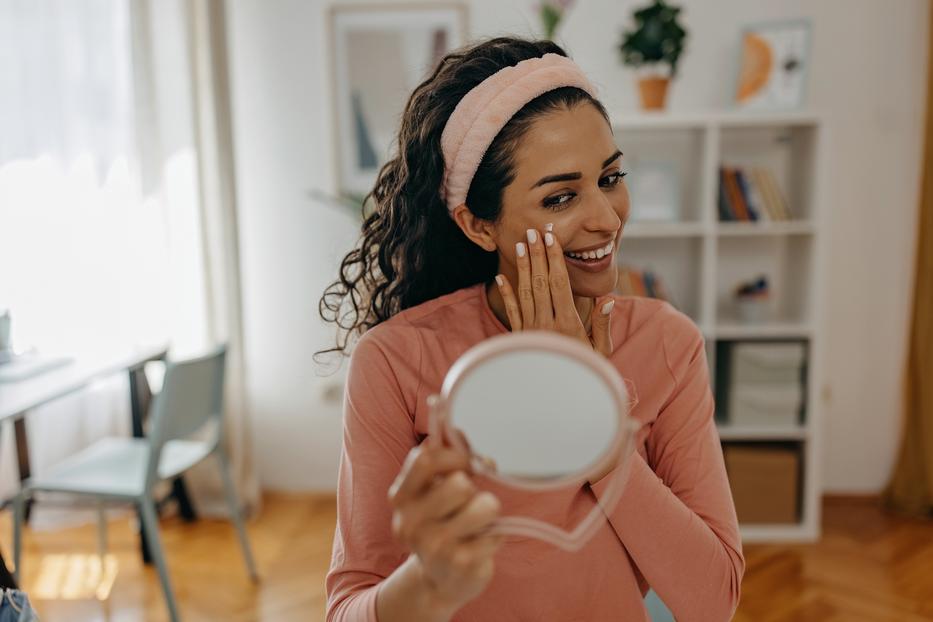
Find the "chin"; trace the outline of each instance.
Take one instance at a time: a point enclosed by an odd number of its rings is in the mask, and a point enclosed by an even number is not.
[[[590,297],[594,298],[607,295],[611,293],[615,290],[618,276],[618,271],[617,266],[613,265],[602,274],[586,274],[574,275],[571,284],[571,288],[574,295],[580,297]]]

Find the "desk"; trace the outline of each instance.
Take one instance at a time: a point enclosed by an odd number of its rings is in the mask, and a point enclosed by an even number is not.
[[[144,436],[144,421],[151,398],[149,386],[142,369],[147,362],[166,359],[167,347],[157,346],[90,358],[80,358],[20,380],[0,383],[0,422],[10,419],[14,421],[18,465],[20,481],[27,479],[30,475],[25,416],[27,412],[48,402],[83,389],[95,380],[119,373],[129,373],[130,400],[133,437]],[[178,477],[173,482],[171,496],[178,500],[181,517],[189,521],[196,518],[182,479]],[[149,551],[142,536],[141,548],[145,562],[150,563]],[[29,511],[28,505],[26,515],[28,521]]]

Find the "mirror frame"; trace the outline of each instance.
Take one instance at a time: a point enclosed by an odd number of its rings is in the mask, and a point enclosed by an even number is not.
[[[445,441],[450,445],[469,454],[475,471],[506,486],[524,490],[545,491],[583,484],[610,465],[616,465],[605,477],[612,478],[591,512],[569,531],[536,519],[517,516],[500,517],[489,531],[493,533],[530,537],[543,540],[569,551],[579,550],[608,517],[621,494],[636,434],[641,427],[640,423],[629,416],[630,407],[629,394],[621,375],[604,356],[587,347],[580,341],[553,331],[535,330],[499,335],[480,342],[460,356],[447,372],[440,393],[429,398],[430,412],[428,441],[438,446]],[[618,423],[614,439],[604,451],[583,470],[543,482],[531,481],[500,474],[473,454],[468,445],[458,432],[450,414],[450,406],[459,388],[472,370],[499,355],[519,351],[535,351],[567,356],[586,366],[599,376],[610,391],[617,407]]]

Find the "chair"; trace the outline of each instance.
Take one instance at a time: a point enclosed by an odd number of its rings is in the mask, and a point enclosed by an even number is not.
[[[259,581],[229,470],[229,463],[224,447],[222,404],[226,346],[219,346],[204,356],[182,361],[168,361],[162,391],[153,399],[151,430],[148,438],[105,438],[50,469],[48,473],[26,480],[20,492],[14,499],[14,575],[19,581],[21,573],[21,533],[25,504],[35,492],[60,492],[93,498],[98,504],[99,544],[102,555],[106,540],[105,523],[102,504],[106,502],[130,502],[137,506],[145,539],[157,568],[171,620],[175,622],[179,617],[161,545],[153,489],[158,482],[176,477],[211,455],[218,459],[228,505],[250,577],[254,581]],[[194,440],[187,437],[204,430],[207,440]]]
[[[653,590],[649,590],[645,597],[645,603],[648,610],[651,622],[674,622],[674,617],[670,611]]]

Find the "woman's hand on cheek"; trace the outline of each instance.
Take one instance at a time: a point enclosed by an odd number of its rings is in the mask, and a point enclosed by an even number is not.
[[[517,293],[504,275],[497,275],[496,279],[513,332],[525,330],[552,330],[580,340],[607,357],[613,352],[610,329],[611,296],[596,298],[591,318],[592,334],[588,335],[576,309],[562,248],[554,235],[549,232],[543,238],[537,230],[531,229],[528,234],[528,243],[517,243],[516,254],[518,276]]]

